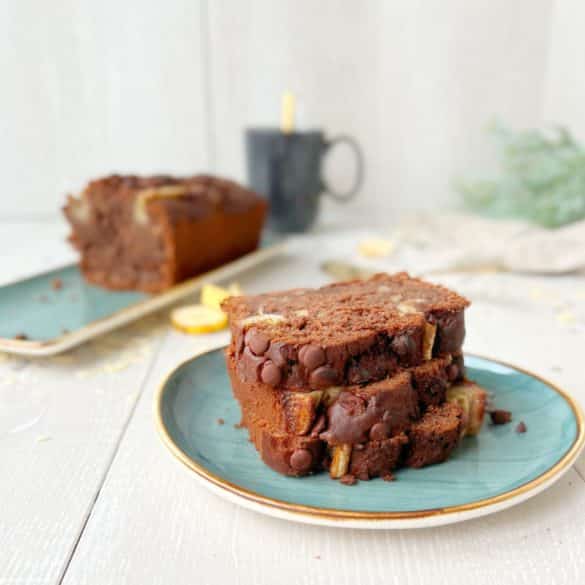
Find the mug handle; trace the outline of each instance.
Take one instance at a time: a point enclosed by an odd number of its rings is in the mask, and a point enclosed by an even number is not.
[[[337,145],[344,143],[350,146],[355,154],[357,167],[354,182],[352,186],[348,191],[341,193],[336,191],[325,181],[323,181],[325,194],[340,202],[345,203],[352,199],[358,192],[363,182],[364,169],[363,154],[356,140],[347,135],[341,135],[325,143],[325,147],[327,152]]]

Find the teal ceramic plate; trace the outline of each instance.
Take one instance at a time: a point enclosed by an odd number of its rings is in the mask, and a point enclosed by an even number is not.
[[[348,487],[331,480],[324,474],[301,478],[283,477],[264,465],[247,437],[246,430],[234,427],[240,420],[239,406],[232,396],[221,350],[212,350],[182,364],[169,375],[160,388],[155,405],[157,424],[164,441],[173,453],[213,491],[246,507],[278,517],[315,524],[369,528],[398,528],[432,526],[469,519],[509,507],[538,493],[556,481],[573,463],[584,444],[583,414],[572,398],[551,384],[521,369],[485,358],[471,355],[466,356],[468,376],[493,393],[497,407],[513,412],[514,421],[525,421],[528,430],[523,435],[515,432],[516,423],[500,426],[486,424],[477,438],[466,438],[448,462],[418,470],[408,469],[397,471],[397,481],[390,483],[378,479]]]
[[[0,287],[0,351],[24,355],[50,355],[62,352],[100,334],[104,333],[178,301],[198,291],[205,282],[230,278],[242,271],[257,265],[282,252],[285,244],[277,244],[256,251],[214,270],[184,282],[160,294],[148,295],[143,293],[110,291],[87,284],[76,266],[68,266]],[[23,334],[27,339],[15,339]],[[60,283],[58,289],[54,283]]]

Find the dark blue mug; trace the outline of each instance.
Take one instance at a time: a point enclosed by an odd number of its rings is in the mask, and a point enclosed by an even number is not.
[[[363,181],[363,157],[360,148],[355,140],[348,136],[341,136],[328,141],[322,132],[314,131],[284,133],[277,129],[247,129],[246,134],[246,149],[249,186],[268,200],[270,205],[268,225],[275,232],[303,232],[310,228],[317,218],[321,194],[325,194],[340,202],[349,201],[358,191]],[[349,145],[354,151],[356,158],[356,174],[353,186],[345,193],[336,192],[322,178],[322,165],[325,155],[336,145],[342,143]]]

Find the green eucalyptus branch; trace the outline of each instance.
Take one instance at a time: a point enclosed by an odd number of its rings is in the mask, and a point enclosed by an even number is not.
[[[510,217],[526,219],[547,227],[556,227],[585,218],[585,150],[575,140],[567,129],[561,127],[547,133],[537,130],[514,132],[499,124],[494,124],[489,131],[497,146],[500,173],[498,178],[479,180],[459,180],[456,184],[457,191],[461,194],[464,204],[469,209],[493,217]]]

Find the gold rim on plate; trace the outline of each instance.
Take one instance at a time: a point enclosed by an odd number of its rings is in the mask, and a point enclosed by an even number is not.
[[[565,471],[575,461],[585,442],[585,422],[581,408],[568,393],[544,378],[529,371],[506,362],[471,353],[465,355],[486,360],[515,370],[538,380],[559,394],[570,406],[577,424],[577,433],[572,445],[557,463],[535,478],[513,489],[498,495],[465,504],[414,511],[388,512],[351,511],[332,508],[323,508],[287,502],[268,497],[230,482],[211,472],[188,456],[174,441],[163,422],[162,411],[162,399],[169,380],[186,364],[206,354],[221,349],[222,345],[202,352],[183,361],[172,370],[162,381],[155,396],[154,409],[156,427],[164,443],[178,460],[201,477],[236,496],[283,511],[301,515],[339,521],[348,520],[380,520],[417,519],[468,511],[489,507],[527,493]]]

